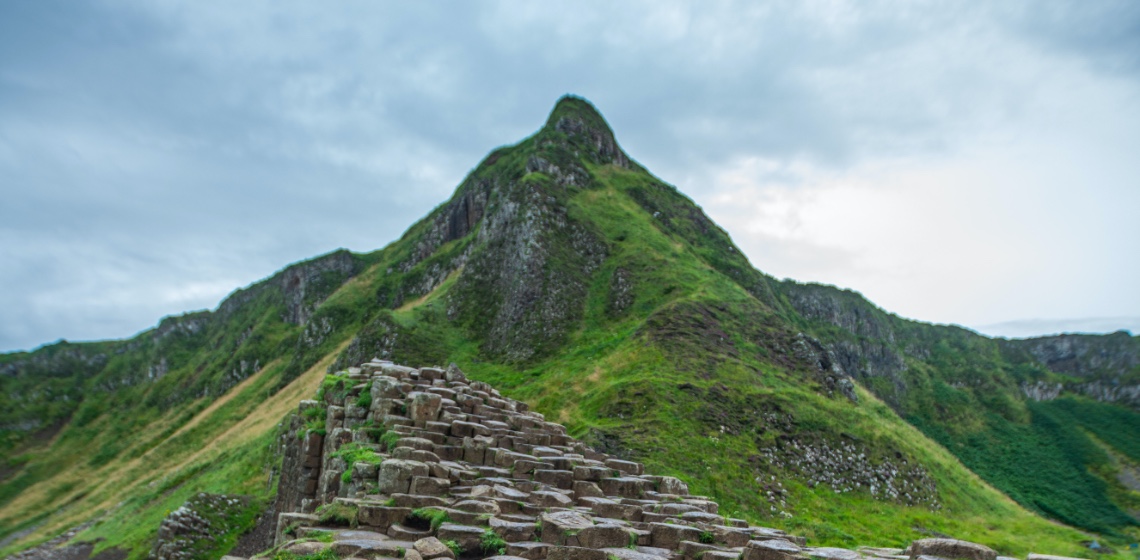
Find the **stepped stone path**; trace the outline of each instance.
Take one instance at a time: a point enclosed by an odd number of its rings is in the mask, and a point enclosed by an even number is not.
[[[862,547],[858,550],[808,547],[805,538],[720,515],[715,500],[690,494],[687,485],[678,478],[646,474],[642,465],[596,452],[521,402],[508,399],[486,383],[468,380],[458,368],[413,368],[375,360],[348,370],[344,391],[325,391],[323,402],[303,401],[282,442],[286,445],[276,507],[278,515],[274,549],[261,555],[291,553],[299,556],[331,553],[341,558],[548,560],[834,560],[938,558],[997,560],[996,552],[981,545],[949,539],[926,539],[914,542],[907,550]],[[323,413],[326,436],[305,426]]]

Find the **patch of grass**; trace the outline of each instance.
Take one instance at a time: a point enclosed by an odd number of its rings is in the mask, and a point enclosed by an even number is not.
[[[351,481],[353,466],[357,463],[366,463],[374,465],[382,464],[383,458],[372,448],[356,442],[348,442],[339,449],[331,454],[330,457],[339,458],[345,461],[347,468],[342,475],[342,482],[347,483]]]
[[[399,440],[404,436],[394,431],[387,431],[380,437],[379,442],[384,448],[386,450],[390,452],[395,448]]]
[[[714,534],[710,531],[702,531],[699,536],[699,542],[706,544],[712,544],[715,542],[715,538]]]
[[[490,555],[500,555],[505,554],[507,545],[506,541],[491,529],[486,529],[480,539],[480,547],[483,552]]]
[[[419,508],[412,511],[410,518],[413,520],[418,520],[427,525],[433,532],[438,531],[439,527],[444,523],[450,522],[451,520],[446,511],[434,508]]]
[[[334,502],[331,504],[326,504],[318,507],[315,513],[318,517],[319,522],[323,525],[343,526],[347,527],[356,528],[358,523],[358,508],[354,506]]]
[[[329,547],[317,553],[303,555],[299,555],[284,551],[276,551],[272,557],[272,560],[340,560],[340,556],[338,555]]]
[[[457,541],[451,539],[443,541],[443,544],[449,548],[455,556],[457,558],[462,556],[465,551]]]
[[[361,408],[367,409],[371,409],[372,399],[371,392],[367,390],[363,390],[356,400],[356,405]]]

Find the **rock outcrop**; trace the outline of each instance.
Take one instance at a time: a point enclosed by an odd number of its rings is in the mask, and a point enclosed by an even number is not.
[[[719,504],[707,497],[690,494],[687,484],[678,478],[647,474],[642,464],[599,453],[568,435],[566,427],[548,421],[524,403],[507,398],[485,383],[469,380],[456,366],[413,368],[376,360],[327,377],[317,401],[302,401],[283,440],[286,447],[276,509],[279,513],[274,550],[306,555],[328,550],[342,557],[415,559],[520,558],[535,560],[781,560],[815,558],[839,560],[870,558],[901,560],[933,554],[966,560],[994,560],[995,553],[982,545],[946,539],[915,541],[909,550],[809,548],[804,538],[719,514]]]

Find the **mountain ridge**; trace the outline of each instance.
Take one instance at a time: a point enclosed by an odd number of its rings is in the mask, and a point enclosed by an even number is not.
[[[962,463],[1029,509],[1119,539],[1135,529],[1124,510],[1140,501],[1114,481],[1111,458],[1140,462],[1140,452],[1126,434],[1137,418],[1134,411],[1098,400],[1125,401],[1138,376],[1135,337],[1064,339],[1066,344],[1003,342],[966,331],[905,320],[879,309],[855,292],[773,279],[753,267],[724,231],[684,194],[652,175],[625,154],[599,112],[584,99],[564,97],[534,136],[490,152],[452,194],[385,249],[360,255],[339,250],[295,265],[226,297],[216,310],[170,319],[128,341],[65,344],[0,357],[3,387],[0,448],[12,456],[0,481],[0,519],[4,538],[23,529],[51,533],[50,508],[117,492],[84,482],[56,483],[73,468],[107,472],[133,457],[179,456],[255,410],[259,401],[310,379],[317,368],[339,369],[377,357],[408,363],[460,363],[470,374],[539,409],[608,453],[642,459],[750,516],[789,524],[826,543],[870,535],[899,540],[916,526],[969,534],[1002,550],[1022,550],[1024,535],[951,518],[993,516],[998,510],[1030,536],[1075,543],[1076,532],[1055,532],[993,491],[955,461]],[[239,469],[231,485],[266,499],[253,480],[274,469],[271,449],[241,448],[227,464],[139,476],[174,493],[161,499],[139,486],[119,490],[146,513],[193,487],[234,491],[213,477]],[[106,545],[136,544],[150,533],[112,534],[109,521],[83,535],[107,539]],[[254,377],[256,381],[216,413],[206,405]],[[1025,464],[1019,453],[1057,469],[1017,473],[1006,466]],[[1066,494],[1034,485],[1043,474],[1065,482]],[[32,432],[61,423],[49,442]],[[1024,441],[1042,442],[1044,452],[1014,445]],[[206,413],[192,431],[177,428]],[[129,402],[127,418],[115,416]]]

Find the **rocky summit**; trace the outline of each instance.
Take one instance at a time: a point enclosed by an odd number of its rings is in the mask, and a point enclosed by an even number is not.
[[[294,264],[225,298],[215,309],[169,317],[129,340],[53,343],[29,352],[0,354],[0,555],[27,558],[247,558],[280,544],[273,554],[351,556],[359,545],[423,556],[513,554],[652,556],[849,557],[854,554],[958,557],[985,549],[1016,557],[1039,553],[1125,559],[1140,530],[1140,338],[1124,333],[1005,340],[897,317],[850,290],[774,278],[760,271],[696,203],[635,161],[591,102],[568,95],[560,100],[533,135],[488,153],[445,200],[386,247],[365,254],[339,250]],[[395,364],[457,364],[451,368],[404,368]]]

